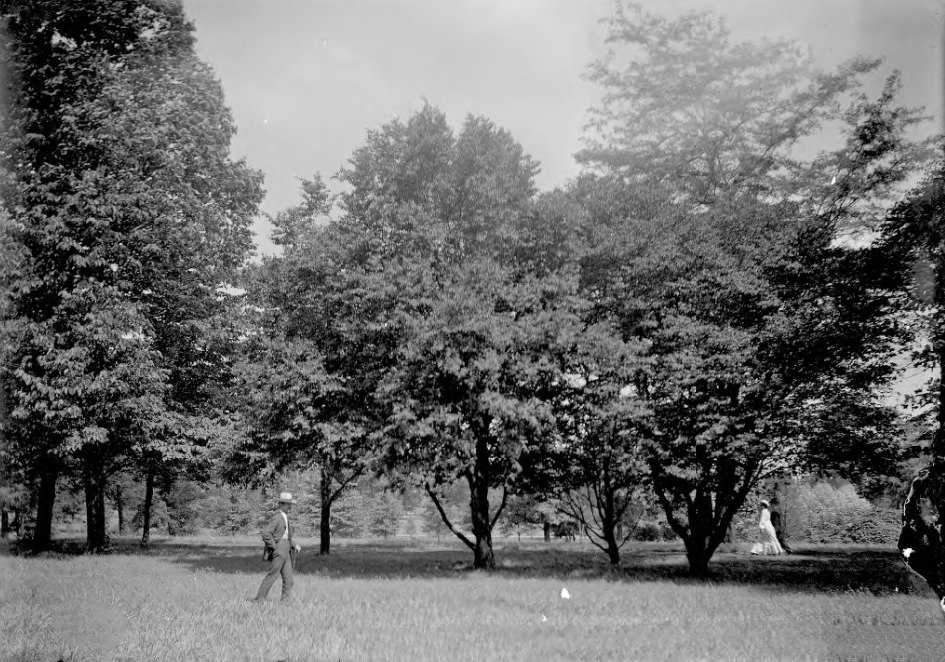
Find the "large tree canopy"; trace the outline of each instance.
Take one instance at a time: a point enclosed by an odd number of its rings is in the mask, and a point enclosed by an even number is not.
[[[895,106],[895,75],[875,102],[856,92],[862,76],[878,67],[877,61],[857,60],[831,74],[815,71],[797,45],[785,42],[736,42],[722,22],[707,14],[689,14],[674,20],[653,16],[634,5],[618,8],[610,25],[611,54],[593,66],[590,76],[605,92],[579,158],[597,176],[576,186],[603,241],[592,248],[584,263],[604,306],[621,316],[625,333],[650,340],[656,366],[639,390],[655,410],[654,432],[645,442],[652,485],[671,525],[684,541],[692,570],[701,574],[754,484],[768,471],[806,459],[829,458],[831,465],[869,458],[889,460],[889,444],[882,439],[891,419],[874,390],[892,375],[891,360],[898,339],[890,313],[893,294],[874,247],[852,250],[839,241],[854,228],[877,227],[896,187],[916,167],[921,148],[905,139],[905,130],[918,119],[916,112]],[[840,131],[847,141],[837,149],[804,160],[797,143],[828,128]]]
[[[376,394],[378,404],[388,413],[385,434],[388,464],[405,480],[424,487],[455,534],[474,551],[476,567],[494,566],[491,532],[519,472],[519,458],[527,446],[541,439],[540,430],[550,422],[550,411],[542,396],[559,374],[554,351],[576,328],[567,303],[574,290],[574,276],[530,273],[526,263],[512,259],[518,248],[529,243],[536,165],[507,133],[484,118],[468,117],[459,134],[454,135],[441,112],[427,106],[404,123],[397,120],[369,134],[366,145],[357,151],[340,177],[353,187],[341,197],[346,216],[340,223],[365,268],[378,271],[397,288],[392,324],[398,337],[393,361]],[[457,481],[465,481],[470,492],[471,538],[451,523],[440,503],[441,491]],[[490,489],[502,494],[497,509],[490,505]]]
[[[371,466],[374,454],[368,435],[382,425],[371,397],[394,352],[395,336],[385,321],[393,291],[377,271],[359,264],[360,250],[351,251],[340,225],[325,223],[332,202],[320,177],[302,182],[303,202],[276,215],[274,240],[282,247],[282,255],[265,259],[244,281],[248,291],[247,325],[239,369],[242,394],[249,419],[247,439],[226,454],[237,475],[264,481],[280,469],[295,466],[311,467],[319,472],[320,548],[322,554],[330,553],[330,521],[333,502]]]
[[[45,470],[76,468],[86,489],[90,548],[104,545],[104,483],[121,463],[191,455],[195,417],[225,368],[211,320],[223,309],[218,287],[227,282],[252,247],[249,226],[262,195],[260,175],[229,159],[229,142],[235,130],[218,82],[194,54],[192,28],[175,3],[98,1],[78,4],[6,1],[2,4],[11,87],[4,110],[2,158],[12,177],[4,202],[14,224],[13,238],[24,248],[11,304],[19,343],[10,385],[14,425],[11,438],[26,460]]]

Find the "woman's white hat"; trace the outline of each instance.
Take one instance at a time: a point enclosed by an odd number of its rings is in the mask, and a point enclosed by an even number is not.
[[[279,503],[286,503],[295,504],[296,502],[293,497],[293,495],[289,492],[281,492],[279,498]]]

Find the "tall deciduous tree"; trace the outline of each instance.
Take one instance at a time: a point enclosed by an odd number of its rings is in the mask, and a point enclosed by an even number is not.
[[[874,389],[891,376],[891,357],[897,337],[890,318],[892,294],[873,248],[851,249],[837,240],[877,223],[899,184],[916,166],[922,150],[905,138],[905,130],[918,119],[916,112],[894,106],[897,78],[892,77],[877,101],[855,93],[861,76],[875,69],[879,62],[859,59],[830,74],[814,71],[798,46],[787,42],[738,43],[722,23],[708,14],[690,14],[674,20],[653,16],[634,5],[618,7],[611,24],[612,53],[592,67],[591,76],[605,91],[580,158],[607,186],[589,200],[616,219],[620,242],[597,249],[591,265],[618,264],[603,273],[610,304],[621,312],[626,330],[650,341],[656,367],[640,390],[655,411],[655,432],[645,443],[651,483],[673,529],[683,539],[692,572],[702,575],[736,512],[760,476],[817,448],[806,419],[859,421],[858,432],[843,439],[868,439],[878,452],[887,450],[879,439],[888,419]],[[804,160],[796,148],[801,140],[828,128],[848,137],[844,147]],[[866,420],[849,414],[854,406],[871,415]]]
[[[636,507],[645,485],[645,466],[642,444],[653,427],[653,412],[648,402],[637,393],[637,386],[649,374],[647,342],[625,341],[614,324],[598,321],[585,327],[569,360],[568,371],[563,380],[566,387],[554,403],[560,437],[551,454],[553,494],[558,497],[559,509],[579,525],[592,543],[606,553],[612,566],[620,564],[620,550],[632,534]]]
[[[256,458],[245,467],[260,466],[269,472],[254,472],[261,477],[285,467],[300,466],[318,470],[320,553],[330,553],[332,504],[370,467],[372,456],[368,434],[381,425],[371,405],[371,395],[392,352],[393,337],[382,319],[392,288],[356,262],[337,225],[325,225],[331,204],[328,192],[320,178],[302,182],[303,202],[276,215],[274,239],[284,252],[280,256],[267,259],[247,281],[249,296],[257,311],[254,330],[244,344],[247,351],[240,369],[253,422],[251,434],[230,458]]]
[[[88,544],[95,550],[105,545],[104,504],[106,476],[131,460],[189,455],[194,438],[187,430],[207,400],[200,396],[222,363],[208,322],[221,307],[216,287],[226,282],[251,249],[249,225],[261,198],[260,176],[227,155],[234,128],[217,81],[194,53],[192,29],[178,4],[159,2],[120,2],[103,0],[77,5],[9,0],[3,6],[13,89],[5,117],[3,158],[14,179],[6,202],[25,255],[12,301],[20,335],[12,395],[17,447],[42,470],[41,496],[60,469],[73,468],[83,476],[89,517]]]
[[[426,490],[447,526],[473,551],[475,567],[494,567],[491,533],[520,471],[519,459],[526,447],[539,441],[539,431],[550,422],[550,410],[542,397],[560,371],[551,351],[577,330],[575,318],[568,313],[568,301],[575,289],[575,278],[556,274],[538,277],[512,260],[529,225],[537,166],[508,134],[483,118],[468,117],[459,135],[454,135],[441,112],[427,106],[404,123],[396,120],[369,134],[366,145],[356,151],[341,178],[353,187],[341,197],[347,215],[340,223],[361,263],[394,285],[394,314],[389,320],[398,337],[393,363],[376,394],[388,417],[384,432],[387,464],[403,479]],[[459,480],[468,484],[472,535],[457,528],[442,505],[442,493]],[[490,490],[502,493],[497,507],[490,500]]]

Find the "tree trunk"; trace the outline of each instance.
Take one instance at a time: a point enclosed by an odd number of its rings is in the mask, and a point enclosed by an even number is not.
[[[477,457],[474,471],[468,477],[470,492],[470,506],[473,534],[475,538],[474,553],[474,567],[478,569],[495,569],[495,559],[492,544],[488,494],[490,467],[487,442],[482,439],[477,442]]]
[[[691,575],[695,577],[705,577],[708,573],[708,565],[716,550],[723,540],[725,534],[729,527],[730,519],[722,522],[721,526],[717,528],[713,524],[711,501],[706,497],[702,499],[696,499],[696,504],[689,509],[690,525],[689,534],[683,536]]]
[[[608,559],[611,566],[616,567],[620,567],[620,553],[619,549],[616,545],[612,545],[608,544],[607,553]]]
[[[51,541],[51,531],[53,516],[53,510],[56,494],[56,485],[58,477],[58,470],[43,470],[40,475],[37,506],[37,513],[32,546],[34,551],[42,551],[49,548]]]
[[[87,549],[92,552],[99,552],[107,548],[108,540],[106,525],[105,490],[106,486],[106,478],[103,472],[94,468],[86,467],[83,478],[84,483],[87,519]]]
[[[476,534],[476,544],[474,550],[474,568],[479,569],[486,569],[490,570],[495,568],[495,560],[494,551],[492,546],[491,531]],[[474,534],[476,531],[476,525],[474,522]]]
[[[545,519],[543,523],[543,534],[545,542],[550,542],[551,538],[551,524],[549,520]]]
[[[153,499],[154,483],[154,473],[149,470],[146,475],[146,485],[145,496],[143,506],[142,533],[141,546],[145,547],[149,546],[150,540],[151,512]]]
[[[708,572],[708,564],[717,546],[711,544],[712,533],[712,504],[707,492],[697,490],[696,494],[688,508],[689,535],[684,539],[690,568],[690,574],[695,577],[705,577]]]
[[[689,574],[694,577],[701,578],[708,576],[708,566],[712,553],[707,551],[704,539],[696,539],[691,537],[685,540],[686,552],[689,568]]]
[[[619,525],[617,519],[617,489],[610,477],[610,472],[605,468],[598,494],[603,491],[603,507],[598,509],[603,537],[606,544],[606,552],[611,566],[620,566],[620,553],[618,540],[616,536],[616,531]],[[587,528],[586,523],[582,522],[585,528],[585,533]],[[602,501],[597,499],[598,504]]]
[[[650,461],[652,486],[672,530],[684,541],[691,575],[699,578],[707,575],[709,562],[716,550],[722,543],[737,511],[744,503],[749,492],[755,483],[760,463],[757,458],[750,458],[741,468],[741,475],[734,470],[729,470],[715,479],[714,489],[707,488],[705,482],[696,485],[693,496],[689,500],[684,518],[679,517],[673,502],[674,487],[664,484],[660,464]],[[677,487],[674,494],[679,495]]]
[[[114,502],[117,510],[118,520],[118,530],[119,534],[124,534],[125,530],[124,505],[122,492],[120,486],[117,486],[116,489]]]
[[[606,545],[606,551],[609,561],[612,566],[620,566],[620,552],[618,540],[615,534],[616,526],[613,521],[604,520],[603,524],[603,532]]]
[[[9,534],[10,530],[9,521],[9,516],[8,511],[4,509],[0,514],[0,538],[7,538]]]
[[[320,519],[319,528],[320,542],[319,553],[322,555],[330,555],[330,539],[331,535],[330,524],[330,517],[332,501],[331,498],[331,480],[327,471],[323,468],[321,473],[320,486]]]

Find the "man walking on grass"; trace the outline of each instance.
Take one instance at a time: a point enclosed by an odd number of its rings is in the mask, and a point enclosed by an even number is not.
[[[264,545],[263,560],[270,562],[269,569],[260,586],[254,601],[265,600],[277,577],[281,574],[282,582],[282,601],[290,598],[294,581],[293,572],[296,557],[302,547],[294,545],[292,534],[292,526],[289,521],[289,514],[295,502],[291,493],[283,492],[279,498],[279,511],[270,520],[262,530],[262,538]]]

